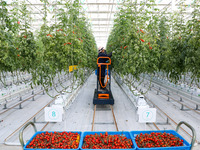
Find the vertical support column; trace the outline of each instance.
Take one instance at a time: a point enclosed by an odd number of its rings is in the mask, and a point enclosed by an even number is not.
[[[167,94],[168,95],[170,95],[169,90]]]
[[[4,107],[3,109],[7,109],[7,104],[5,102]]]
[[[196,104],[196,110],[198,110],[198,104]]]
[[[19,101],[22,101],[22,97],[21,95]]]
[[[171,101],[170,100],[169,96],[167,101]]]
[[[183,110],[184,109],[184,105],[182,103],[180,111],[181,110]]]
[[[180,98],[180,102],[182,102],[183,101],[181,96]]]
[[[161,90],[161,87],[159,87],[159,90]]]
[[[157,95],[159,95],[159,91],[157,91]]]
[[[36,123],[36,117],[34,117],[33,120],[34,123]]]
[[[169,118],[167,116],[166,124],[169,124]]]
[[[41,90],[43,90],[43,96],[45,93],[43,87],[41,87]]]
[[[20,102],[19,107],[19,109],[22,109],[22,106]]]

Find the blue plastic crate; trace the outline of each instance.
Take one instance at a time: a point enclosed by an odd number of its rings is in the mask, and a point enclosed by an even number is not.
[[[191,145],[180,135],[175,131],[173,130],[157,130],[155,131],[131,131],[130,133],[133,140],[135,147],[136,145],[136,150],[189,150],[191,149]],[[137,145],[135,141],[135,137],[139,134],[141,133],[145,134],[145,133],[149,134],[153,132],[156,132],[154,133],[159,132],[164,133],[164,132],[172,134],[178,137],[183,140],[183,146],[167,147],[163,147],[147,148],[139,148]]]
[[[96,133],[100,135],[100,133],[105,134],[106,131],[98,131],[94,132],[96,131],[91,132],[87,131],[89,132],[83,132],[82,137],[81,135],[81,140],[79,146],[80,146],[79,149],[82,150],[87,150],[87,149],[83,149],[82,147],[83,145],[83,141],[86,135],[90,135],[90,134],[94,135]],[[130,132],[124,131],[123,132],[119,131],[121,132],[107,131],[108,135],[123,135],[129,139],[131,139],[133,143],[133,139],[131,137]],[[115,150],[135,150],[136,148],[134,144],[133,145],[131,149],[112,149]],[[90,150],[97,150],[95,149],[89,149]],[[109,150],[107,149],[101,149],[104,150]]]
[[[26,148],[28,144],[32,141],[35,136],[42,133],[46,133],[47,131],[40,131],[36,132],[26,144],[25,143],[24,150],[51,150],[49,149],[38,149],[32,148],[34,149],[30,148]],[[66,149],[69,150],[79,150],[81,140],[82,134],[83,133],[79,131],[55,131],[57,132],[67,132],[78,133],[80,136],[80,140],[79,145],[77,149]],[[56,132],[54,131],[48,131],[50,133],[52,132]],[[62,150],[60,149],[53,149],[56,150]]]

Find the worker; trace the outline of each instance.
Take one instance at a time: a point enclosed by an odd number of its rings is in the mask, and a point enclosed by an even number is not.
[[[100,85],[100,89],[105,90],[106,90],[106,88],[102,88],[105,86],[104,81],[105,77],[105,73],[106,65],[101,65],[101,84],[99,80]],[[106,53],[106,49],[105,51],[104,47],[99,47],[98,52],[98,57],[111,57],[112,56],[112,52],[107,55]],[[108,58],[106,59],[100,58],[98,61],[98,63],[106,63],[107,60],[108,62]],[[99,71],[100,67],[99,66],[97,71],[98,81],[99,79]]]

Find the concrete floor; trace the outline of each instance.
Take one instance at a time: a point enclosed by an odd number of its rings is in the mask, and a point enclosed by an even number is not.
[[[47,131],[91,131],[92,125],[93,111],[94,107],[92,102],[94,91],[96,87],[96,77],[93,73],[89,78],[80,90],[78,94],[72,104],[66,110],[64,116],[63,122],[57,123],[51,123],[44,129]],[[119,131],[146,130],[152,130],[149,127],[137,122],[136,116],[136,112],[135,108],[133,104],[119,87],[116,82],[112,78],[112,93],[115,99],[115,103],[113,107],[116,119],[118,125]],[[94,131],[116,131],[114,124],[113,118],[108,106],[98,106],[96,113]],[[9,130],[9,125],[8,127],[4,125],[1,129],[0,132],[4,131],[6,134],[1,135],[1,139],[0,150],[22,150],[21,146],[7,146],[3,144],[3,140],[9,135],[5,132]],[[16,121],[20,119],[18,118],[25,118],[27,114],[23,112],[19,113],[12,113],[8,116],[12,118],[10,125],[16,128],[11,129],[10,132],[11,132],[24,122],[21,119],[21,123]],[[40,98],[42,99],[34,102],[30,107],[40,107],[49,101],[48,96]],[[7,141],[11,144],[19,144],[18,137],[18,133],[12,137],[13,141]],[[26,137],[32,137],[33,133],[30,128],[26,131],[24,139],[26,141],[29,139]],[[35,112],[32,110],[27,108],[26,112],[32,114]],[[41,125],[40,123],[35,124],[39,131]],[[192,150],[200,150],[199,144]],[[170,111],[171,106],[169,105],[162,109],[169,109]],[[149,94],[153,99],[156,99],[155,95]],[[44,118],[41,117],[40,121]]]

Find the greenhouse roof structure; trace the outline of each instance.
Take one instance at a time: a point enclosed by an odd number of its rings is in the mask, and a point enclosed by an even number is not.
[[[92,28],[93,34],[95,38],[98,47],[100,45],[105,47],[107,42],[108,37],[112,29],[115,17],[115,14],[119,11],[119,7],[123,4],[121,3],[127,3],[123,1],[125,0],[79,0],[79,1],[82,6],[82,8],[90,23]],[[44,15],[43,6],[45,0],[6,0],[7,4],[11,7],[13,7],[12,2],[26,3],[29,10],[30,10],[32,19],[31,26],[32,30],[34,31],[38,30],[43,23],[42,17],[43,19]],[[183,6],[186,8],[183,12],[185,19],[188,19],[192,17],[191,12],[192,14],[193,9],[192,9],[191,5],[198,2],[195,0],[188,0],[181,4],[180,4],[180,0],[157,0],[155,1],[156,5],[157,6],[153,6],[159,10],[156,13],[165,13],[167,14],[173,11],[176,11],[179,6]],[[48,2],[47,6],[48,8],[48,12],[47,16],[48,24],[52,24],[56,22],[56,19],[52,19],[56,12],[55,10],[60,10],[58,9],[63,7],[62,6],[66,0],[47,0]],[[137,5],[138,10],[141,6],[140,5],[140,3],[152,4],[150,0],[137,0],[137,2],[134,0],[129,0],[129,2],[131,2],[135,5]]]

